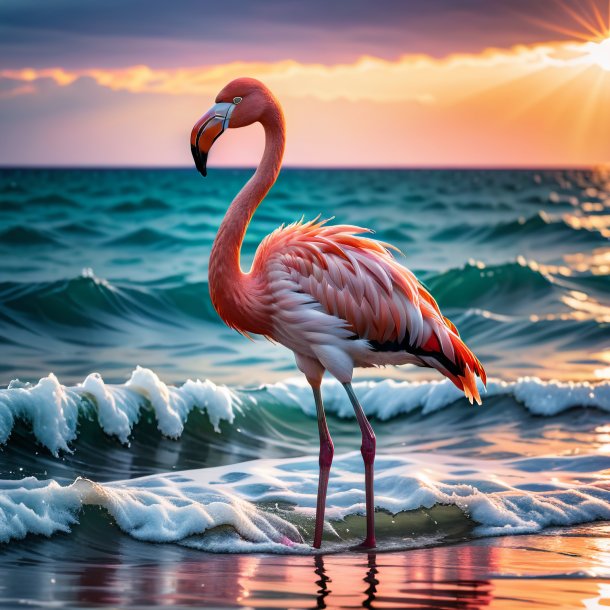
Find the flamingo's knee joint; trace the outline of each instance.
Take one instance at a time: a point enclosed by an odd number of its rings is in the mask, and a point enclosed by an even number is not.
[[[361,448],[361,453],[365,464],[371,464],[374,462],[376,450],[376,440],[374,435],[370,436],[367,435],[363,437]]]

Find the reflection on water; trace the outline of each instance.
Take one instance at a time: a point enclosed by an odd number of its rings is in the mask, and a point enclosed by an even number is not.
[[[0,574],[0,604],[89,605],[149,606],[154,604],[173,607],[258,608],[409,608],[462,609],[495,608],[511,610],[518,608],[598,608],[610,605],[610,589],[607,584],[610,571],[608,526],[596,525],[570,531],[568,535],[541,535],[482,540],[458,545],[415,550],[401,553],[360,553],[308,556],[228,555],[200,554],[159,545],[156,563],[120,563],[130,555],[120,548],[113,560],[105,563],[64,563],[61,569],[48,559],[41,560],[44,569],[34,571],[38,580],[34,583],[23,568],[36,558],[17,562]]]
[[[326,608],[325,598],[329,595],[328,581],[331,579],[328,576],[324,567],[324,560],[322,555],[316,555],[314,559],[315,563],[315,574],[319,576],[319,580],[317,580],[315,584],[320,586],[317,593],[317,608]]]
[[[368,608],[372,607],[372,602],[376,599],[377,587],[379,580],[375,577],[378,573],[377,564],[377,553],[368,553],[368,571],[364,581],[369,583],[369,587],[365,590],[367,596],[362,605]]]

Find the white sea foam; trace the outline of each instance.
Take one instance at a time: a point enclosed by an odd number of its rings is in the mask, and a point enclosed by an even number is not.
[[[489,380],[486,392],[481,381],[476,380],[483,399],[496,396],[511,396],[535,415],[552,416],[573,407],[593,407],[610,412],[610,381],[597,383],[545,381],[531,377],[525,377],[513,382],[509,382],[493,379]],[[385,420],[420,409],[424,414],[433,412],[460,401],[466,402],[462,393],[449,380],[416,382],[397,381],[389,379],[382,381],[364,381],[355,383],[354,387],[367,414]],[[301,408],[308,414],[315,416],[315,406],[311,397],[311,390],[305,380],[299,378],[263,387],[279,402]],[[353,410],[343,387],[335,379],[324,382],[324,400],[326,409],[341,417],[354,418]]]
[[[309,416],[316,416],[310,388],[304,380],[298,379],[261,387],[257,392],[233,389],[208,381],[188,380],[180,387],[164,384],[152,370],[136,367],[127,383],[117,385],[105,384],[98,373],[91,373],[81,384],[71,387],[62,386],[52,373],[34,385],[12,381],[8,388],[0,391],[0,444],[6,443],[17,419],[28,423],[38,441],[56,455],[61,451],[69,451],[71,442],[76,438],[79,412],[93,410],[103,431],[126,444],[143,408],[153,410],[160,433],[172,438],[181,437],[188,414],[194,409],[205,412],[217,432],[222,421],[232,422],[245,403],[255,404],[261,393],[285,406],[300,409]],[[542,381],[535,378],[524,378],[513,382],[490,380],[485,397],[511,396],[535,415],[551,416],[573,407],[593,407],[610,412],[610,381],[597,383]],[[467,404],[460,391],[448,381],[405,382],[387,380],[355,382],[355,388],[367,414],[385,420],[420,409],[425,415],[461,401]],[[354,417],[353,412],[344,390],[338,382],[329,379],[324,385],[324,398],[327,411],[342,417]]]
[[[231,552],[239,551],[308,552],[315,510],[318,470],[317,457],[303,457],[283,460],[258,460],[228,466],[151,476],[127,481],[99,484],[79,477],[72,485],[62,486],[53,481],[39,481],[33,478],[3,482],[0,497],[0,540],[4,542],[30,534],[50,535],[58,531],[67,532],[78,518],[81,506],[87,504],[103,507],[123,531],[137,539],[152,542],[170,542],[207,550]],[[552,470],[546,470],[548,459],[537,460],[489,461],[443,455],[409,454],[398,458],[382,455],[377,459],[376,508],[396,515],[404,511],[427,510],[438,504],[456,506],[464,524],[468,518],[475,523],[473,536],[533,533],[550,526],[565,526],[610,518],[610,487],[599,484],[582,485],[577,482],[585,467],[593,477],[609,466],[610,458],[602,456],[554,457]],[[342,519],[364,513],[363,467],[359,453],[353,452],[336,457],[329,486],[327,517],[328,549],[341,550],[354,543],[354,539],[338,533]],[[406,516],[391,534],[391,543],[395,548],[397,539],[408,547],[418,542]],[[531,486],[544,487],[545,491],[530,491]],[[452,523],[438,523],[439,532]],[[381,536],[380,547],[390,543]],[[279,502],[284,508],[270,509]]]
[[[122,443],[127,443],[133,426],[137,421],[142,409],[152,409],[156,417],[159,430],[166,436],[177,439],[182,434],[185,422],[191,410],[196,409],[206,412],[212,424],[218,432],[221,420],[231,423],[242,402],[238,394],[223,386],[218,386],[210,381],[189,380],[179,388],[164,384],[152,370],[136,367],[127,383],[120,385],[105,384],[98,373],[92,373],[79,385],[71,387],[62,386],[53,374],[41,379],[36,385],[24,384],[18,381],[11,382],[8,388],[0,391],[0,443],[6,443],[10,435],[16,420],[20,419],[30,424],[37,440],[56,455],[61,451],[69,451],[69,443],[76,438],[79,410],[86,411],[92,409],[96,412],[100,426],[106,434],[116,436]]]

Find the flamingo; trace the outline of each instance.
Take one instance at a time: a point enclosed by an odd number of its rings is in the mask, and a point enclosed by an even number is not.
[[[265,148],[259,167],[232,202],[220,226],[212,248],[209,263],[209,289],[214,308],[227,325],[246,336],[261,335],[292,350],[298,367],[312,388],[319,432],[319,474],[313,547],[321,547],[328,481],[335,448],[327,425],[321,390],[322,378],[326,371],[343,385],[352,404],[362,435],[361,451],[365,474],[366,538],[361,545],[367,548],[375,547],[373,478],[376,443],[375,435],[351,384],[354,367],[412,364],[436,369],[462,390],[470,402],[481,403],[475,375],[486,384],[486,374],[481,363],[461,339],[455,325],[442,314],[435,300],[409,269],[401,265],[392,255],[393,246],[366,236],[371,230],[349,225],[331,225],[323,220],[299,221],[280,227],[264,238],[257,249],[250,271],[244,272],[240,265],[240,251],[247,228],[257,208],[273,185],[280,171],[285,145],[285,121],[279,102],[264,84],[252,78],[238,78],[225,86],[217,96],[215,105],[196,122],[191,133],[191,149],[197,170],[205,177],[208,151],[226,128],[241,128],[259,121],[265,131]]]

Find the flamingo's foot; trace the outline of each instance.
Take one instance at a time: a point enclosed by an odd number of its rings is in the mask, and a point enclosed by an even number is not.
[[[376,548],[376,540],[374,536],[367,536],[364,541],[357,545],[351,548],[352,550],[359,551],[363,551],[370,550]]]

